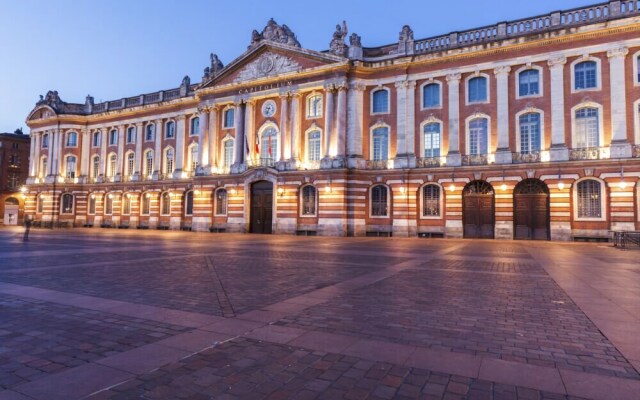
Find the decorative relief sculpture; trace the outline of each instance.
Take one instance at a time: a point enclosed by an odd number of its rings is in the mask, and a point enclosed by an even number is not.
[[[203,80],[204,81],[209,78],[216,76],[224,67],[223,63],[218,58],[217,54],[211,53],[210,56],[210,66],[204,69]]]
[[[250,48],[255,46],[264,40],[288,45],[296,47],[301,47],[295,35],[287,25],[278,25],[272,17],[260,34],[257,30],[253,30],[252,34],[251,43],[249,47]]]
[[[344,40],[348,32],[347,28],[346,21],[343,21],[342,26],[336,24],[336,30],[333,35],[333,37],[330,43],[330,52],[336,55],[342,56],[346,56],[346,51],[347,53],[348,47]]]
[[[239,72],[235,82],[239,82],[249,80],[286,73],[298,71],[302,68],[297,62],[283,55],[267,52],[249,64]]]

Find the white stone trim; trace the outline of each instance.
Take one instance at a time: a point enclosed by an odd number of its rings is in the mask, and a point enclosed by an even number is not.
[[[64,133],[64,147],[67,148],[78,148],[78,144],[80,137],[79,132],[75,130],[70,130]],[[68,140],[69,136],[71,133],[75,133],[76,137],[76,141],[75,145],[68,145]]]
[[[587,55],[586,54],[576,59],[570,63],[570,74],[571,88],[570,93],[590,92],[595,91],[600,91],[602,88],[602,60],[598,57]],[[594,61],[596,64],[596,87],[587,89],[575,89],[575,66],[580,63],[584,62],[586,61]]]
[[[420,186],[418,192],[419,200],[418,204],[420,208],[416,211],[421,220],[442,220],[444,217],[444,199],[446,196],[446,191],[444,187],[440,183],[436,182],[426,182]],[[423,214],[424,200],[423,191],[425,187],[431,185],[438,187],[440,191],[439,198],[439,216],[426,216]]]
[[[540,142],[541,151],[546,151],[551,144],[547,143],[546,134],[544,123],[544,110],[533,107],[528,107],[515,114],[515,123],[516,129],[515,136],[515,147],[514,151],[520,153],[521,147],[521,143],[520,116],[531,113],[536,113],[540,114],[540,134],[541,144]]]
[[[575,149],[576,139],[576,112],[583,108],[596,108],[598,111],[598,142],[599,140],[598,147],[604,147],[604,118],[603,107],[601,104],[591,101],[585,101],[578,104],[571,108],[571,143],[569,148]]]
[[[528,63],[515,71],[515,82],[516,100],[523,99],[537,98],[544,97],[544,71],[543,67],[535,64]],[[535,95],[529,95],[521,96],[520,93],[520,84],[519,86],[520,78],[520,74],[528,70],[537,70],[539,74],[539,94]]]
[[[444,85],[442,81],[438,79],[430,78],[430,79],[421,84],[419,88],[420,104],[420,111],[429,110],[438,110],[443,108],[443,87]],[[439,105],[434,107],[426,107],[424,103],[424,94],[423,92],[425,87],[432,84],[439,85]]]
[[[467,75],[464,80],[464,91],[465,105],[487,104],[491,104],[491,78],[489,74],[476,70],[475,73]],[[469,89],[469,81],[478,77],[484,77],[487,83],[486,88],[487,88],[486,99],[485,101],[476,101],[470,102],[469,99],[470,90]]]
[[[634,88],[635,87],[640,85],[640,81],[638,77],[638,76],[640,72],[640,66],[638,62],[638,57],[640,57],[640,51],[637,51],[632,55],[633,59],[633,70],[631,71],[633,79],[632,79]]]
[[[391,90],[387,87],[379,85],[373,88],[370,92],[370,115],[383,115],[390,114],[392,106],[391,94]],[[383,90],[387,92],[388,99],[387,110],[383,112],[373,112],[374,103],[373,98],[374,100],[374,93]],[[396,82],[395,78],[393,82]]]
[[[572,183],[572,193],[574,221],[607,221],[607,200],[608,196],[606,182],[596,177],[591,176],[578,179]],[[579,183],[588,180],[593,180],[597,181],[600,185],[600,189],[601,217],[597,218],[588,217],[578,217],[578,195],[577,197],[578,185]]]

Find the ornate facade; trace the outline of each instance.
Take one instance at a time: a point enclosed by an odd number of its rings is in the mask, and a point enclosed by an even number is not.
[[[225,66],[214,54],[200,84],[191,84],[187,76],[178,88],[96,104],[89,95],[84,104],[65,103],[54,90],[41,99],[27,119],[32,141],[26,212],[42,224],[71,224],[76,226],[184,229],[212,231],[334,235],[432,236],[569,240],[579,237],[606,237],[609,230],[640,230],[639,186],[640,166],[640,16],[637,1],[612,2],[418,40],[409,26],[402,27],[397,43],[371,48],[363,47],[357,33],[348,34],[346,22],[336,26],[328,51],[305,50],[289,27],[270,20],[262,32],[253,31],[247,51]]]

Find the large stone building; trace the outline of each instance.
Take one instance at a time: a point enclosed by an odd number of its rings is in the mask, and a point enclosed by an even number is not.
[[[604,237],[609,230],[634,230],[640,228],[639,192],[640,156],[640,13],[635,1],[615,1],[416,41],[409,26],[402,27],[398,42],[378,47],[362,47],[361,37],[338,24],[327,52],[304,49],[290,28],[271,20],[261,32],[253,31],[248,50],[225,66],[213,55],[200,84],[191,84],[187,76],[178,88],[95,104],[90,96],[83,105],[63,102],[54,90],[39,101],[27,120],[33,138],[27,211],[38,221],[87,225],[293,234],[431,236],[568,240],[578,237]]]
[[[22,224],[24,200],[23,202],[24,197],[20,191],[27,179],[29,171],[29,167],[30,141],[29,136],[23,134],[21,130],[17,130],[13,133],[0,133],[0,225],[15,225]]]

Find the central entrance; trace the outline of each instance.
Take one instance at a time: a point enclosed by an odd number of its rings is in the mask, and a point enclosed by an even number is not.
[[[494,212],[494,191],[491,185],[485,181],[474,181],[467,184],[463,191],[463,212],[464,238],[494,238],[494,229],[495,225]]]
[[[273,183],[268,181],[259,181],[251,184],[250,217],[250,233],[272,234],[273,197]]]
[[[547,186],[541,181],[537,179],[527,179],[522,181],[515,187],[514,194],[514,225],[515,229],[514,236],[515,239],[533,240],[550,240],[550,230],[549,191]]]

